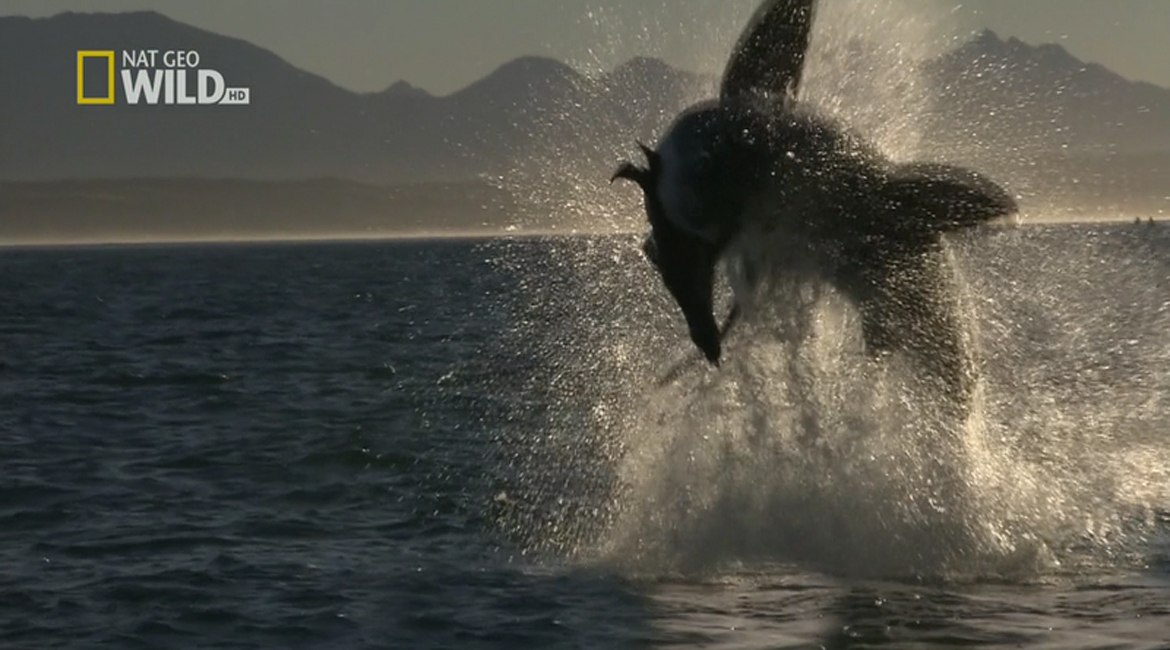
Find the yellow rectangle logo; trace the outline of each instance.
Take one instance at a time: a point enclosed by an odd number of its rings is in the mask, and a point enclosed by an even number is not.
[[[77,104],[82,105],[111,105],[115,103],[115,51],[77,51]],[[108,60],[108,89],[105,97],[86,97],[85,92],[85,61],[92,58],[104,58]]]

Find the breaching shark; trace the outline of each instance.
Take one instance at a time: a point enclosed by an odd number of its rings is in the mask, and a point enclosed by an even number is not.
[[[685,317],[691,339],[711,363],[719,365],[724,336],[750,303],[767,266],[784,271],[785,252],[759,250],[760,242],[785,242],[784,249],[812,259],[819,275],[854,303],[860,314],[866,351],[873,356],[904,350],[925,363],[949,390],[965,396],[970,387],[971,363],[964,345],[942,236],[1016,213],[1016,203],[1006,191],[978,173],[949,165],[926,163],[897,164],[838,122],[797,101],[817,0],[766,0],[753,16],[733,51],[722,78],[719,97],[690,107],[678,116],[654,149],[640,143],[647,165],[623,163],[612,178],[633,181],[642,188],[651,231],[642,248]],[[722,328],[716,323],[713,301],[716,266],[724,261],[734,293],[734,305]]]

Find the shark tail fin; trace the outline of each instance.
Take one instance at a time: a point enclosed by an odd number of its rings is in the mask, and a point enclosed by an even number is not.
[[[932,163],[913,163],[899,166],[887,180],[882,192],[891,212],[891,221],[886,223],[898,230],[906,230],[926,234],[949,232],[977,226],[988,221],[1014,214],[1018,209],[1016,202],[1003,188],[977,172],[954,166]]]

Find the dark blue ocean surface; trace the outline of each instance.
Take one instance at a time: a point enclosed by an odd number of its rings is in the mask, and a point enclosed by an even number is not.
[[[856,352],[856,317],[833,296],[781,307],[809,325],[799,341],[769,321],[749,325],[729,342],[728,361],[719,372],[698,364],[670,304],[639,256],[636,238],[33,249],[0,249],[0,646],[15,648],[1001,648],[1170,648],[1170,229],[1126,226],[1009,229],[954,242],[969,317],[985,374],[977,409],[969,423],[939,422],[907,363],[875,364]]]

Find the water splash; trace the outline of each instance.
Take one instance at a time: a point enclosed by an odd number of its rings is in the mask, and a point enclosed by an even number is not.
[[[950,15],[939,11],[936,5],[928,0],[865,0],[861,2],[821,2],[807,66],[807,79],[802,98],[838,119],[873,142],[885,153],[895,159],[911,159],[919,153],[925,116],[932,110],[935,90],[924,72],[923,64],[949,49],[954,43],[954,30]]]
[[[907,358],[873,363],[862,354],[855,310],[832,291],[808,282],[778,283],[764,299],[765,312],[732,340],[722,370],[691,363],[677,380],[655,387],[665,371],[693,354],[674,308],[637,252],[637,236],[512,243],[488,253],[519,280],[514,322],[505,347],[520,355],[501,361],[521,373],[521,381],[497,389],[526,397],[497,441],[503,454],[494,513],[499,524],[528,552],[615,566],[633,573],[709,572],[747,563],[795,562],[850,575],[1034,578],[1088,566],[1140,563],[1147,539],[1158,531],[1161,504],[1170,503],[1170,450],[1151,433],[1166,426],[1156,395],[1168,386],[1170,309],[1156,294],[1131,288],[1165,284],[1142,268],[1140,247],[1084,251],[1073,237],[1033,232],[974,236],[953,242],[965,312],[985,367],[972,417],[956,422]],[[890,0],[826,4],[818,23],[808,83],[809,99],[856,127],[894,157],[911,157],[921,148],[919,118],[930,109],[930,95],[913,66],[894,65],[919,57],[939,43],[930,21]],[[557,150],[528,159],[546,174],[537,186],[559,218],[642,219],[639,205],[615,205],[602,166],[570,164],[570,151]],[[1132,298],[1120,307],[1143,332],[1127,335],[1099,310],[1101,298]],[[616,122],[579,127],[596,130],[598,159],[630,128]],[[1137,385],[1108,370],[1122,357],[1142,359]],[[577,203],[556,206],[561,182],[574,188]],[[875,67],[852,55],[858,48],[878,53]],[[672,115],[655,115],[642,128],[663,128]],[[1123,260],[1107,270],[1104,259]]]
[[[1142,269],[1138,245],[1084,251],[1064,228],[973,236],[954,245],[985,371],[970,421],[956,422],[908,358],[872,363],[862,354],[857,313],[840,295],[812,285],[774,289],[765,314],[731,340],[723,369],[710,370],[696,359],[668,301],[653,293],[654,281],[638,262],[633,239],[578,239],[510,244],[512,259],[527,258],[521,273],[534,278],[515,309],[523,315],[523,386],[509,388],[526,406],[509,411],[515,425],[498,442],[508,455],[496,515],[527,551],[644,574],[705,573],[776,562],[796,563],[838,574],[893,577],[1041,579],[1078,570],[1141,566],[1170,499],[1170,448],[1160,436],[1170,424],[1160,395],[1170,383],[1165,370],[1170,359],[1170,308],[1158,292],[1158,269]],[[668,367],[690,357],[680,378],[662,387],[654,385]],[[1094,309],[1102,300],[1128,323],[1128,332]],[[1100,276],[1096,255],[1126,262]],[[581,281],[578,264],[608,281]],[[560,258],[555,270],[540,260]]]

